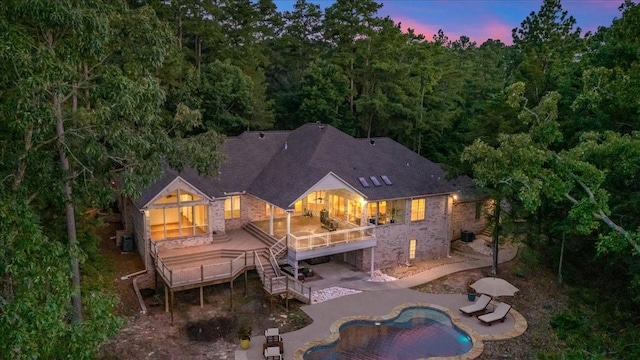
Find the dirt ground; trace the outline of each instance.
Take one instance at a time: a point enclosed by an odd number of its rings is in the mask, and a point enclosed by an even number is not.
[[[156,292],[154,279],[147,276],[139,277],[137,281],[145,302],[147,312],[143,315],[133,288],[132,279],[121,280],[122,276],[143,270],[144,266],[137,253],[122,253],[110,237],[115,234],[116,224],[111,224],[103,230],[102,252],[117,264],[117,277],[113,279],[121,298],[117,313],[126,318],[126,323],[117,335],[99,349],[98,359],[234,359],[234,353],[238,343],[236,332],[240,324],[251,324],[253,336],[270,327],[279,327],[283,333],[303,327],[311,321],[299,308],[302,304],[294,300],[268,299],[261,289],[259,280],[255,272],[249,272],[246,284],[242,276],[235,281],[232,290],[229,284],[206,287],[204,293],[204,307],[200,308],[198,288],[176,293],[173,323],[165,308],[164,292],[160,283]],[[521,290],[515,296],[508,298],[508,302],[525,317],[528,323],[528,330],[518,338],[503,341],[485,342],[485,349],[480,359],[535,359],[537,349],[561,349],[562,344],[554,337],[549,327],[549,322],[552,315],[565,307],[567,299],[551,271],[538,266],[525,266],[520,256],[515,260],[499,266],[499,276],[509,281]],[[432,293],[466,293],[469,284],[482,277],[490,275],[490,268],[456,273],[418,287],[417,290]],[[397,277],[408,276],[418,271],[429,270],[429,263],[415,262],[411,268],[401,267],[385,270],[388,274]]]

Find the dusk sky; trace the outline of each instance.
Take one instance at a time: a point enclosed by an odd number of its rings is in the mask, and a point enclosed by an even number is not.
[[[499,39],[506,44],[512,44],[511,30],[519,25],[532,11],[537,13],[542,5],[542,0],[386,0],[377,2],[384,4],[379,14],[383,17],[389,15],[396,23],[401,22],[403,29],[410,27],[430,40],[435,33],[441,28],[450,40],[456,40],[463,35],[468,36],[479,45],[488,39]],[[621,16],[618,8],[624,0],[562,0],[562,8],[577,20],[577,26],[581,28],[583,34],[587,31],[595,32],[599,26],[610,26],[614,18]],[[296,0],[274,0],[279,11],[291,10]],[[334,0],[309,0],[310,3],[319,4],[323,9],[332,4]]]

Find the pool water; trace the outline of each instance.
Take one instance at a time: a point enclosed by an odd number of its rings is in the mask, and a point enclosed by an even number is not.
[[[408,307],[401,311],[399,315],[395,318],[378,322],[369,320],[355,320],[347,322],[340,327],[340,337],[331,344],[314,346],[304,353],[304,360],[345,360],[376,359],[411,360],[439,356],[452,356],[461,355],[469,351],[472,347],[472,341],[469,335],[454,325],[448,315],[440,310],[424,307]]]

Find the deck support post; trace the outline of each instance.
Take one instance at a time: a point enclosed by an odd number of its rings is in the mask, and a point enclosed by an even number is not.
[[[245,267],[244,276],[244,295],[246,295],[248,291],[248,273]]]
[[[285,306],[287,311],[289,311],[289,286],[288,281],[289,283],[289,278],[287,277],[285,277],[285,290],[284,294],[285,298]],[[297,274],[297,270],[296,268],[296,272]],[[296,262],[297,264],[297,261]]]
[[[373,277],[374,275],[374,264],[375,258],[374,251],[374,247],[371,247],[370,258],[370,277]]]
[[[175,300],[174,297],[174,292],[173,290],[169,290],[171,299],[170,300],[170,309],[171,323],[173,323],[174,313],[173,309]]]
[[[158,292],[158,274],[157,267],[154,271],[155,290],[155,293],[157,296]]]
[[[169,312],[169,297],[168,288],[169,287],[165,286],[165,312]]]
[[[233,282],[234,284],[233,278],[230,282],[230,309],[233,310]]]
[[[200,289],[200,305],[202,309],[203,307],[203,286],[201,286]]]

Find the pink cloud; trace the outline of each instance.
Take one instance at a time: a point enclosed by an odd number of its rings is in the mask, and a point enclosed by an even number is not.
[[[426,24],[418,20],[402,16],[394,16],[394,21],[401,24],[401,29],[406,32],[409,28],[413,29],[415,33],[424,35],[426,40],[431,41],[434,34],[437,34],[438,30],[442,29],[447,37],[452,41],[456,41],[462,36],[467,36],[479,46],[488,39],[499,40],[508,45],[512,43],[511,31],[513,26],[494,20],[487,20],[487,22],[474,27],[465,26],[455,31],[448,29],[446,25]]]
[[[438,27],[425,24],[417,20],[401,16],[394,16],[393,19],[395,23],[401,23],[401,29],[406,32],[409,28],[413,29],[416,34],[420,34],[424,35],[426,40],[431,40],[433,35],[436,34],[439,29]]]
[[[482,27],[475,36],[477,40],[472,37],[472,39],[480,44],[485,41],[489,39],[500,40],[504,43],[508,45],[512,44],[512,30],[513,26],[503,23],[495,21],[491,21]]]

